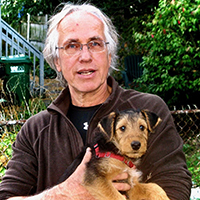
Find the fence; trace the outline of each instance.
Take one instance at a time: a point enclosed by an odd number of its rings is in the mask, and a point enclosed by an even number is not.
[[[196,106],[193,107],[196,107],[195,109],[188,106],[188,109],[171,111],[177,130],[184,141],[185,144],[189,144],[192,140],[197,139],[199,138],[200,132],[200,108],[199,110]],[[199,144],[197,143],[196,145],[200,145],[200,142]]]
[[[182,138],[184,142],[184,147],[183,149],[185,153],[186,157],[187,165],[192,174],[193,187],[200,186],[200,108],[199,110],[196,106],[192,106],[195,108],[191,108],[189,105],[188,108],[181,110],[176,110],[171,112],[174,119],[174,120],[177,130]]]
[[[193,108],[189,107],[181,110],[177,110],[171,111],[177,129],[184,142],[184,149],[186,156],[188,168],[192,172],[193,176],[193,186],[200,186],[200,130],[200,109],[194,106]],[[26,121],[22,120],[1,121],[4,116],[0,116],[0,181],[3,174],[4,174],[5,168],[8,161],[11,157],[11,144],[15,139],[15,135],[12,134],[20,129],[21,125]]]
[[[22,21],[20,28],[18,31],[23,37],[27,38],[28,41],[39,50],[41,51],[44,49],[44,45],[46,37],[47,27],[48,16],[47,15],[43,16],[33,16],[28,14],[27,19],[28,17],[27,21]]]

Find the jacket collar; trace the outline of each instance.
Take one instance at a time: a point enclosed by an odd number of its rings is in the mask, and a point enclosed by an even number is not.
[[[54,111],[58,112],[66,116],[68,111],[71,100],[70,92],[69,91],[69,87],[67,86],[66,88],[62,90],[58,97],[47,107],[48,111],[52,113]],[[118,83],[115,81],[113,77],[109,76],[107,79],[107,81],[108,85],[112,88],[112,92],[110,96],[108,98],[103,104],[104,105],[106,105],[114,100],[116,98],[115,94],[118,87]],[[107,107],[106,110],[108,109]],[[115,98],[114,97],[115,95]],[[104,112],[105,114],[105,111]]]

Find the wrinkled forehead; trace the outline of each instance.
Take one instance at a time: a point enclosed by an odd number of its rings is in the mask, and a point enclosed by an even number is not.
[[[74,11],[68,14],[62,19],[58,25],[57,29],[59,32],[72,31],[74,30],[74,27],[80,28],[85,26],[87,23],[88,27],[90,25],[94,27],[94,28],[98,28],[99,27],[103,29],[104,27],[103,23],[96,15],[85,11],[79,10],[78,11]]]

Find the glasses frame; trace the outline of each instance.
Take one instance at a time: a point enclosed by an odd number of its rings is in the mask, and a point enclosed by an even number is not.
[[[109,44],[109,42],[106,42],[102,40],[98,40],[102,42],[103,42],[104,46],[104,49],[100,51],[94,52],[90,50],[89,44],[93,42],[96,42],[92,40],[92,41],[89,42],[85,44],[83,44],[79,42],[70,42],[65,45],[61,47],[55,47],[56,51],[58,49],[63,49],[65,54],[68,55],[73,55],[77,53],[78,51],[74,53],[70,53],[72,54],[66,52],[65,49],[66,46],[71,43],[79,44],[80,45],[80,49],[78,50],[82,51],[83,47],[83,46],[87,46],[88,51],[92,52],[93,53],[99,53],[104,51],[107,44]]]

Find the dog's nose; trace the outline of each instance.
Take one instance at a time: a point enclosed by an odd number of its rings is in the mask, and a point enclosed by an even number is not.
[[[141,143],[138,141],[133,141],[131,144],[133,150],[137,150],[141,147]]]

